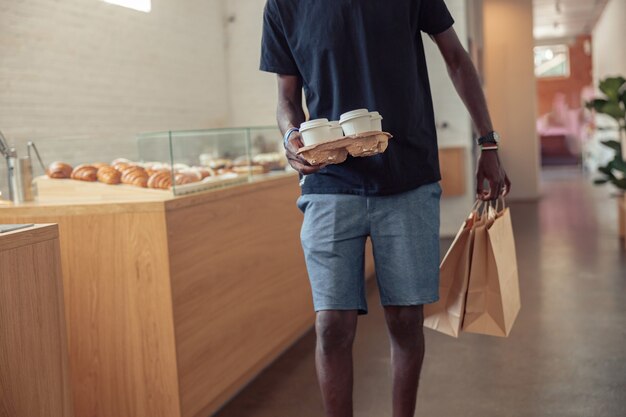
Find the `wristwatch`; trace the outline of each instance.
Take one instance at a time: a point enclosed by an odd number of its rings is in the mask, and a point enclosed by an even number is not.
[[[500,137],[498,133],[494,131],[492,131],[487,134],[477,139],[477,143],[480,147],[481,146],[485,144],[498,144],[500,140]]]

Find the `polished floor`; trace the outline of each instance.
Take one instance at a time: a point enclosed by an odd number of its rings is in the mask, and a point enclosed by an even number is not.
[[[440,417],[626,417],[626,250],[618,238],[616,202],[610,198],[608,188],[594,188],[574,170],[553,169],[544,173],[543,198],[537,203],[516,203],[511,206],[516,237],[522,296],[522,309],[511,335],[507,340],[463,333],[457,340],[427,330],[427,350],[418,399],[417,416]],[[297,343],[218,413],[217,417],[324,417],[314,369],[314,334],[310,332]],[[354,350],[355,366],[355,417],[391,417],[390,397],[389,345],[377,293],[372,289],[369,294],[370,314],[360,318]]]

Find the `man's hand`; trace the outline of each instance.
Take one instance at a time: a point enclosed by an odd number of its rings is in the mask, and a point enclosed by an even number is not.
[[[497,151],[489,150],[491,151],[482,151],[478,163],[477,174],[477,198],[484,201],[495,200],[502,196],[503,197],[509,194],[511,187],[511,183],[506,173],[501,165]],[[485,189],[484,184],[486,179],[489,185],[489,189]]]
[[[303,158],[297,154],[298,149],[304,146],[301,136],[299,132],[293,132],[290,136],[285,148],[288,161],[292,168],[293,168],[301,174],[306,175],[312,174],[318,172],[324,165],[315,166],[311,165]]]

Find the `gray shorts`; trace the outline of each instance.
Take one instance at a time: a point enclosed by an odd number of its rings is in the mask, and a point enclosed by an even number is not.
[[[382,306],[402,306],[428,304],[438,300],[439,276],[439,207],[441,192],[440,183],[431,183],[401,194],[370,197],[345,194],[307,194],[300,197],[297,202],[298,208],[305,214],[301,232],[301,240],[312,290],[315,311],[326,310],[358,310],[360,314],[367,314],[367,306],[364,281],[364,257],[366,238],[370,237],[373,248],[377,282]]]

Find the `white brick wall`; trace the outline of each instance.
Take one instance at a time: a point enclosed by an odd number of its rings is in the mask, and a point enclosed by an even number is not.
[[[260,52],[264,5],[267,0],[227,0],[226,12],[231,21],[227,22],[227,56],[229,67],[229,82],[231,123],[235,126],[258,125],[276,125],[276,110],[277,98],[276,75],[259,71]]]
[[[101,160],[116,155],[133,156],[136,151],[135,134],[144,131],[217,127],[229,124],[229,99],[226,72],[222,0],[153,0],[152,13],[143,13],[93,0],[0,0],[0,128],[11,142],[17,142],[20,153],[26,140],[34,140],[44,149],[46,160],[60,159],[82,161],[79,150],[99,148],[98,144],[110,143],[115,145],[103,147]],[[0,190],[5,190],[4,164],[0,162]],[[63,138],[73,138],[67,146],[53,144]]]

